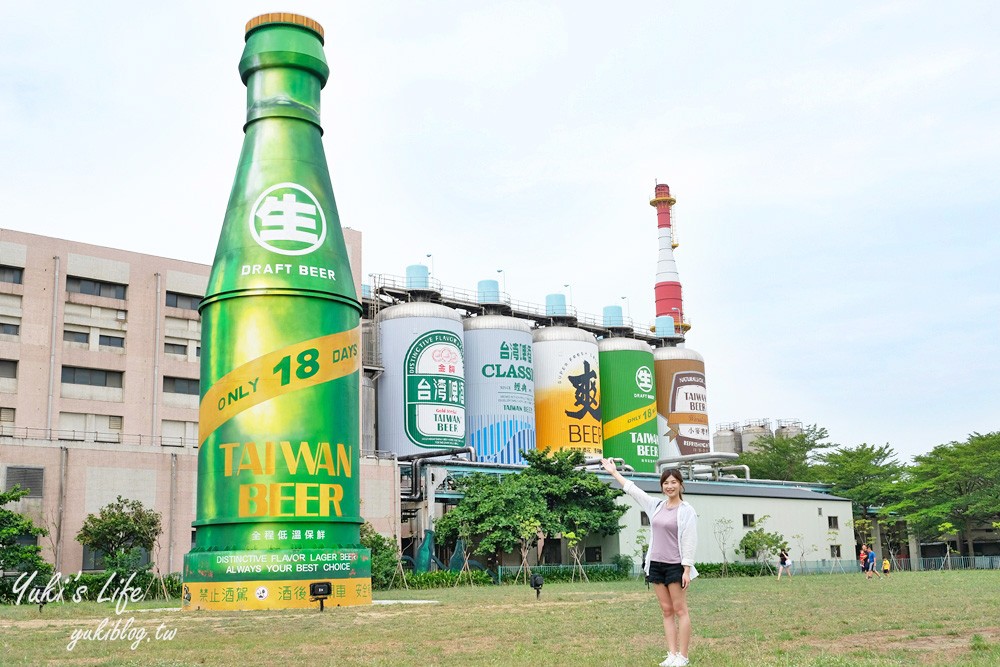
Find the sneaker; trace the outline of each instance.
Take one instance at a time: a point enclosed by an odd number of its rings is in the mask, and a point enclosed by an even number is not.
[[[676,654],[675,660],[670,667],[685,667],[689,665],[689,659],[681,654]]]
[[[676,661],[680,654],[669,653],[665,659],[660,663],[659,662],[659,667],[673,667],[678,664]]]

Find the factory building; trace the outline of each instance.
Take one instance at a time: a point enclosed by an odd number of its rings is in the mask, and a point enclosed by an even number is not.
[[[743,527],[747,514],[787,517],[772,529],[810,536],[819,555],[854,551],[849,529],[850,503],[814,486],[768,487],[734,478],[750,473],[728,466],[736,447],[710,447],[704,359],[684,344],[688,332],[677,269],[669,187],[659,183],[649,203],[657,210],[658,248],[655,325],[636,325],[615,306],[605,307],[602,318],[576,312],[561,293],[548,295],[544,306],[512,300],[493,279],[480,281],[475,292],[441,285],[422,265],[409,266],[405,276],[371,274],[371,284],[361,284],[361,233],[343,229],[355,284],[362,285],[362,514],[380,533],[395,536],[411,554],[456,497],[450,489],[456,476],[476,470],[517,471],[524,449],[577,450],[589,457],[612,455],[634,470],[639,484],[656,487],[655,473],[661,463],[681,466],[692,479],[687,493],[708,522],[726,518]],[[201,323],[197,309],[207,284],[210,266],[0,229],[0,483],[6,489],[18,483],[32,491],[15,506],[51,532],[39,541],[46,557],[64,572],[98,567],[99,555],[86,552],[74,538],[86,516],[121,495],[140,500],[163,514],[164,532],[153,559],[162,571],[177,571],[192,542],[196,487]],[[586,560],[600,563],[619,553],[633,554],[642,519],[633,507],[620,537],[590,540],[585,546]],[[699,560],[721,561],[706,524]],[[565,562],[569,556],[556,538],[547,546],[548,561]]]

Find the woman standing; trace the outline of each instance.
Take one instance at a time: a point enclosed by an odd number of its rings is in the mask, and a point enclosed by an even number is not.
[[[689,664],[688,651],[691,634],[691,626],[686,597],[689,584],[698,574],[693,564],[697,541],[697,515],[693,507],[683,500],[683,479],[679,470],[670,468],[661,473],[660,484],[664,499],[653,498],[619,473],[613,461],[602,458],[603,468],[622,485],[622,489],[639,504],[640,509],[646,513],[650,522],[650,542],[645,565],[647,580],[652,583],[663,615],[663,622],[669,653],[666,659],[660,663],[660,667],[683,667]]]
[[[792,563],[785,549],[781,549],[779,553],[779,568],[777,577],[779,581],[783,571],[790,577],[792,576],[791,567]]]

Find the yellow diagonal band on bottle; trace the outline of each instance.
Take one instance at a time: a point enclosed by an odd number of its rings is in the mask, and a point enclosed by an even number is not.
[[[699,424],[708,425],[708,418],[706,413],[681,413],[677,412],[668,414],[667,418],[668,424]]]
[[[603,425],[603,438],[606,440],[632,429],[642,425],[656,418],[656,402],[651,402],[650,404],[631,411],[613,419]]]
[[[360,327],[350,330],[295,343],[252,360],[231,371],[215,382],[202,398],[199,411],[199,443],[204,444],[205,440],[220,426],[241,412],[278,396],[328,382],[358,372],[361,368]]]

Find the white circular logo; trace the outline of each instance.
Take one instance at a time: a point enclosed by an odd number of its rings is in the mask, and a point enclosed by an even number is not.
[[[320,247],[326,238],[327,228],[324,212],[316,197],[304,187],[294,183],[286,182],[269,187],[259,196],[251,210],[249,221],[250,232],[256,242],[262,247],[273,252],[291,256],[306,255]]]
[[[265,586],[261,586],[256,589],[255,595],[257,599],[261,601],[265,600],[268,596],[268,590]]]
[[[635,379],[636,383],[639,389],[644,392],[648,392],[652,390],[653,386],[653,374],[647,366],[641,366],[636,370]]]

